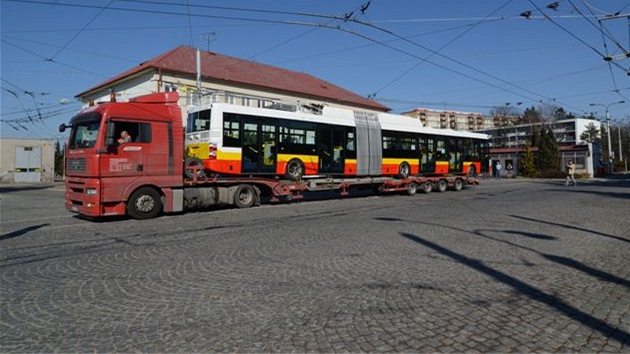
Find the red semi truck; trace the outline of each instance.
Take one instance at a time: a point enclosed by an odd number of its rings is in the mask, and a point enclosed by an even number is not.
[[[66,198],[65,205],[68,210],[90,218],[125,215],[137,219],[153,218],[163,213],[175,213],[187,210],[207,208],[214,205],[232,205],[243,208],[260,204],[261,197],[267,197],[271,202],[303,198],[303,193],[311,191],[336,190],[345,195],[351,187],[370,187],[385,193],[399,191],[415,194],[417,190],[428,192],[435,188],[443,192],[449,187],[458,190],[468,183],[476,183],[476,179],[465,175],[433,176],[408,176],[402,179],[391,176],[369,176],[350,178],[336,178],[324,176],[310,179],[290,180],[275,176],[237,175],[231,176],[210,174],[197,169],[204,167],[186,160],[185,135],[178,92],[165,92],[136,97],[127,102],[107,102],[88,107],[73,117],[68,125],[63,124],[59,127],[60,133],[71,127],[65,151]],[[121,135],[128,135],[125,141],[121,140]]]

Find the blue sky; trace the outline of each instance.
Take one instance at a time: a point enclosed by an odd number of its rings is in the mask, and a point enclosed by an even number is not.
[[[488,113],[495,107],[508,105],[518,110],[533,106],[542,109],[558,106],[579,116],[592,113],[603,118],[608,105],[611,118],[621,122],[630,120],[630,58],[622,59],[622,53],[630,51],[630,0],[569,0],[557,1],[523,0],[371,0],[347,0],[213,0],[1,0],[1,137],[64,139],[55,128],[81,109],[75,95],[147,60],[181,45],[186,45],[310,74],[364,96],[369,96],[399,113],[419,107]],[[600,20],[618,12],[624,17]],[[619,59],[605,62],[603,55]],[[612,104],[624,100],[625,104]]]

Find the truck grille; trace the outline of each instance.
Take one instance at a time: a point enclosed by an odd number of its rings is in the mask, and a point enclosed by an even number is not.
[[[85,172],[86,170],[86,162],[85,158],[76,158],[72,159],[68,159],[67,165],[67,169],[68,171],[77,172]]]

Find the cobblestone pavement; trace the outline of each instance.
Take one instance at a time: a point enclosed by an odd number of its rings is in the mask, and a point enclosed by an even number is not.
[[[630,353],[630,185],[628,180],[582,180],[577,187],[564,187],[563,181],[493,180],[456,192],[311,201],[285,205],[266,205],[246,210],[228,209],[168,216],[148,221],[118,220],[95,222],[77,218],[62,209],[63,192],[58,188],[1,188],[0,285],[0,353],[37,352],[595,352]]]

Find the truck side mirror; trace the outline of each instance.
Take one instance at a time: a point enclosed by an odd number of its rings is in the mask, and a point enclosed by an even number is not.
[[[68,126],[63,123],[59,126],[59,128],[58,129],[60,133],[66,132],[65,131],[66,129],[71,127],[72,126]]]
[[[107,122],[107,126],[105,140],[105,144],[107,147],[111,147],[116,145],[115,134],[115,124],[112,122]]]

